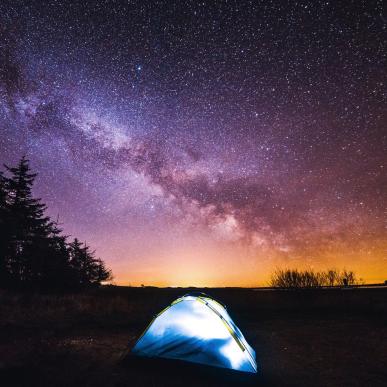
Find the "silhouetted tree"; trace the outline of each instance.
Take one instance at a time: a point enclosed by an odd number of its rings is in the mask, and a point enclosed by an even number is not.
[[[341,274],[339,278],[339,280],[343,285],[348,286],[354,285],[358,283],[359,283],[360,280],[357,279],[356,275],[353,271],[344,269]]]
[[[69,245],[68,249],[70,254],[70,264],[76,277],[77,284],[81,287],[86,287],[100,283],[112,279],[111,271],[107,270],[102,260],[95,258],[95,252],[90,250],[90,247],[82,243],[76,238]]]
[[[334,269],[329,269],[326,273],[326,281],[328,286],[333,286],[337,285],[339,281],[339,276],[340,278],[338,271]]]
[[[9,177],[0,172],[0,286],[5,287],[27,288],[39,290],[59,290],[79,288],[98,284],[112,278],[111,272],[105,266],[102,260],[95,258],[94,253],[88,246],[84,245],[77,240],[69,244],[66,242],[67,237],[62,235],[62,230],[58,228],[58,224],[45,215],[46,206],[40,200],[33,197],[32,188],[36,175],[30,171],[29,162],[24,156],[16,167],[5,166]]]
[[[13,283],[17,282],[22,285],[38,281],[42,273],[40,268],[43,257],[41,255],[43,251],[47,252],[52,225],[49,218],[44,215],[45,205],[40,202],[40,199],[36,199],[32,197],[32,187],[36,174],[30,172],[29,163],[24,156],[16,167],[5,167],[11,175],[7,182],[9,216],[11,220],[10,229],[9,255],[7,264],[9,273]]]
[[[56,224],[52,223],[51,222],[49,235],[46,237],[35,241],[35,245],[31,257],[34,263],[32,270],[33,275],[32,282],[33,287],[37,289],[48,290],[61,290],[74,288],[76,285],[70,264],[70,258],[65,236],[60,235],[61,231]]]

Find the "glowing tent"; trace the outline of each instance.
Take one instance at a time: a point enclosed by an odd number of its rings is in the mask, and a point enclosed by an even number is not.
[[[137,342],[132,351],[136,355],[148,357],[157,357],[181,360],[254,373],[258,371],[254,351],[246,341],[240,330],[233,322],[223,305],[206,295],[200,294],[189,294],[177,299],[166,308],[156,315]]]

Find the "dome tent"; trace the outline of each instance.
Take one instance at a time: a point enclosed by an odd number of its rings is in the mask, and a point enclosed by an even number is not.
[[[256,373],[257,367],[254,351],[246,341],[243,335],[228,314],[224,306],[207,295],[200,293],[191,293],[177,299],[155,316],[136,343],[131,352],[136,355],[147,357],[156,357],[182,360],[241,371]]]

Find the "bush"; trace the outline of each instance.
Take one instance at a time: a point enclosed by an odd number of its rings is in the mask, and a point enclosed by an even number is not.
[[[358,285],[361,281],[353,271],[349,271],[345,269],[341,271],[334,269],[330,269],[326,271],[318,271],[316,272],[312,269],[301,271],[297,269],[276,269],[272,275],[270,281],[270,286],[277,288],[316,288],[326,286]]]

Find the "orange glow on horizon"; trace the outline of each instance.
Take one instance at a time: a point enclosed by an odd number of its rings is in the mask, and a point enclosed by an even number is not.
[[[126,265],[122,262],[112,269],[115,275],[114,283],[120,285],[170,287],[251,287],[268,286],[271,274],[276,268],[287,268],[324,270],[332,268],[353,270],[363,283],[383,283],[387,278],[387,266],[384,251],[380,249],[364,256],[362,251],[356,252],[351,252],[341,255],[331,252],[323,255],[319,252],[319,260],[312,260],[305,257],[294,258],[273,256],[266,259],[262,259],[246,256],[237,258],[230,253],[223,255],[219,253],[209,252],[205,254],[201,251],[182,254],[177,252],[174,258],[169,259],[151,260],[152,264],[134,268],[130,271],[130,265]],[[195,258],[196,254],[202,258]]]

